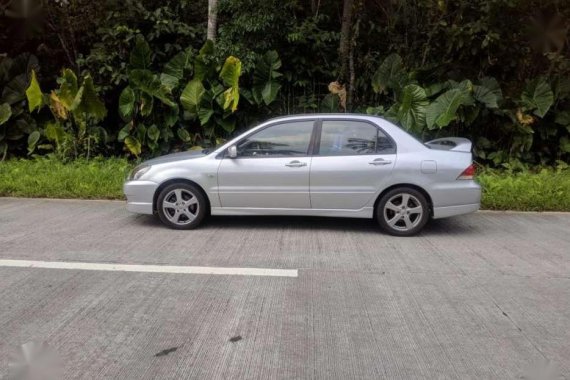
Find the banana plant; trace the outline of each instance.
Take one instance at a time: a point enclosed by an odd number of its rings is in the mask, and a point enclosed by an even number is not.
[[[47,140],[56,144],[56,148],[60,150],[67,148],[71,149],[75,157],[84,152],[89,159],[93,144],[106,140],[106,131],[97,124],[105,118],[107,112],[104,104],[99,98],[95,89],[91,76],[88,74],[79,79],[71,69],[64,69],[61,76],[58,80],[59,88],[51,91],[47,94],[43,93],[38,82],[35,70],[32,70],[31,81],[25,93],[28,103],[29,112],[40,111],[45,105],[49,108],[54,118],[52,122],[48,123],[43,133]],[[28,138],[28,150],[31,155],[42,136],[41,131],[33,131]],[[50,149],[50,144],[43,144],[41,148]]]

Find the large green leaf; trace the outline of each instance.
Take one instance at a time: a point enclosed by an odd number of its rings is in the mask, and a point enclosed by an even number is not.
[[[83,83],[81,87],[83,91],[82,99],[77,109],[78,111],[90,116],[97,120],[101,120],[105,118],[107,112],[106,108],[104,104],[97,95],[93,82],[92,78],[89,74],[84,77]]]
[[[179,108],[177,104],[175,107],[169,107],[167,111],[165,112],[164,117],[164,125],[169,128],[175,125],[177,122],[179,118]]]
[[[209,61],[214,52],[214,46],[212,40],[207,40],[206,42],[200,50],[198,55],[194,61],[194,77],[203,80],[209,78],[214,72],[214,65]]]
[[[45,129],[45,135],[47,139],[51,141],[55,141],[58,145],[59,144],[63,141],[65,134],[65,132],[61,124],[57,122],[52,122],[48,123]]]
[[[536,78],[536,79],[528,83],[521,96],[521,100],[524,106],[530,111],[534,111],[534,114],[540,117],[544,117],[550,108],[554,101],[554,95],[550,86],[544,78]]]
[[[135,137],[131,136],[127,136],[124,141],[125,145],[132,154],[138,157],[141,153],[142,146],[141,145],[140,141]]]
[[[198,110],[200,106],[201,101],[205,91],[204,87],[202,83],[199,79],[195,78],[189,82],[184,89],[180,97],[180,101],[184,109],[191,113],[193,116],[197,116]]]
[[[33,131],[28,137],[28,141],[27,139],[28,145],[28,153],[30,154],[34,151],[37,144],[41,136],[39,131]]]
[[[411,83],[403,88],[400,101],[395,105],[395,109],[391,112],[395,113],[396,118],[405,129],[419,131],[425,125],[426,109],[429,103],[426,96],[425,90],[421,87]]]
[[[281,86],[281,84],[275,79],[283,75],[277,71],[281,66],[281,61],[276,51],[269,51],[257,62],[253,76],[253,85],[252,90],[255,101],[260,105],[262,101],[267,105],[271,104],[276,98]]]
[[[123,90],[120,95],[119,100],[119,114],[123,120],[130,120],[133,116],[135,105],[135,94],[131,87],[127,86]]]
[[[402,59],[398,54],[391,54],[384,60],[375,73],[372,79],[372,85],[374,92],[381,93],[390,88],[397,89],[400,85],[403,75],[405,75]]]
[[[37,109],[41,108],[43,104],[43,95],[37,80],[36,74],[34,70],[32,70],[31,79],[30,84],[26,91],[26,95],[28,102],[28,106],[30,113]]]
[[[325,97],[324,97],[320,104],[320,112],[326,112],[331,113],[338,112],[339,110],[339,97],[336,95],[328,93]]]
[[[77,78],[75,74],[72,70],[68,69],[64,69],[60,82],[61,82],[59,91],[58,96],[61,101],[66,107],[66,108],[71,109],[78,92],[78,83]]]
[[[215,118],[216,124],[222,127],[226,132],[231,133],[235,130],[235,125],[236,121],[234,117],[226,119],[219,118]]]
[[[188,142],[191,141],[191,136],[187,130],[183,129],[178,129],[177,132],[178,137],[184,142]]]
[[[13,105],[21,101],[26,99],[26,91],[28,87],[28,76],[26,73],[14,76],[4,87],[2,91],[2,95],[0,101]]]
[[[148,44],[142,35],[137,35],[135,39],[135,45],[133,49],[130,54],[130,64],[133,69],[146,69],[150,67],[151,61],[151,57],[152,53],[150,48]]]
[[[484,104],[488,108],[494,109],[498,108],[499,97],[497,95],[494,91],[484,86],[480,85],[475,85],[473,91],[473,96],[475,100],[479,102]]]
[[[147,70],[136,69],[129,71],[129,79],[131,86],[144,92],[158,99],[165,104],[171,107],[175,107],[177,105],[170,98],[168,94],[168,90],[163,86],[158,76]]]
[[[140,114],[143,116],[147,116],[151,115],[153,109],[154,103],[153,98],[152,96],[148,94],[143,92],[140,96]]]
[[[207,124],[214,113],[213,109],[209,108],[200,108],[198,111],[198,117],[201,125],[203,126]]]
[[[219,75],[225,85],[229,87],[224,92],[224,97],[225,101],[223,106],[224,110],[231,109],[232,112],[236,111],[239,101],[239,78],[241,74],[241,61],[237,58],[233,56],[229,56],[226,60]]]
[[[0,125],[1,125],[8,121],[10,118],[12,114],[12,111],[10,105],[6,103],[4,103],[0,105]]]
[[[155,142],[159,139],[160,135],[160,131],[157,126],[153,124],[153,125],[150,126],[147,131],[147,135],[149,138],[151,140]]]
[[[161,73],[159,78],[162,85],[167,91],[168,93],[172,93],[173,90],[178,87],[179,81],[177,78],[171,75],[163,73]]]
[[[191,69],[191,49],[189,48],[174,56],[164,67],[163,73],[175,78],[178,80],[183,80],[185,70]]]
[[[241,61],[237,58],[233,56],[229,56],[225,61],[219,76],[222,80],[225,85],[229,87],[237,87],[238,85],[239,78],[241,74]]]
[[[499,103],[503,100],[503,96],[501,88],[499,83],[495,78],[491,77],[483,77],[480,81],[480,85],[490,90],[496,96],[497,100],[498,104]]]
[[[455,88],[445,92],[427,107],[426,112],[426,121],[428,129],[433,129],[437,127],[441,128],[446,126],[457,117],[457,111],[462,104],[468,99],[468,93],[457,88]]]

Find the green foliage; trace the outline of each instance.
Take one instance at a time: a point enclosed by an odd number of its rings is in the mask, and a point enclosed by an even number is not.
[[[252,93],[256,103],[259,104],[263,103],[268,106],[275,101],[281,86],[281,85],[277,79],[283,75],[278,71],[282,64],[276,51],[269,51],[261,57],[256,64],[254,69]]]
[[[224,110],[231,109],[232,112],[236,112],[239,101],[239,78],[241,74],[241,62],[237,57],[230,56],[226,60],[220,72],[219,78],[222,79],[224,85],[228,87],[224,92],[224,104],[223,106]]]
[[[465,91],[460,90],[462,89],[452,88],[439,96],[426,108],[426,118],[427,128],[430,129],[447,127],[451,122],[457,119],[457,113],[460,106],[467,103],[469,94]]]
[[[102,105],[88,100],[81,112],[93,115],[86,123],[100,142],[98,152],[147,156],[213,144],[231,136],[235,130],[245,128],[277,114],[346,111],[337,94],[328,94],[328,84],[336,81],[347,93],[348,112],[366,112],[387,117],[423,139],[457,134],[473,139],[478,160],[493,165],[517,162],[552,165],[557,160],[570,161],[570,52],[567,38],[570,3],[557,1],[469,0],[446,1],[418,0],[407,2],[366,0],[354,3],[348,64],[350,73],[340,78],[339,42],[343,2],[321,1],[304,2],[292,1],[219,0],[217,42],[205,41],[207,2],[138,0],[108,1],[102,7],[86,2],[42,2],[46,16],[41,33],[25,30],[27,23],[11,23],[0,31],[3,52],[14,58],[0,58],[0,105],[5,119],[7,103],[10,108],[9,117],[0,127],[0,158],[25,154],[36,144],[32,154],[51,152],[64,142],[68,156],[85,154],[86,149],[61,137],[56,141],[47,137],[47,124],[54,133],[56,121],[67,134],[74,129],[73,101],[98,94],[110,113],[101,120]],[[97,86],[83,85],[66,72],[58,78],[61,67],[68,67],[81,79],[89,72]],[[24,50],[37,53],[43,65],[41,75],[30,77],[38,61]],[[41,95],[40,86],[52,86],[57,79],[59,90]],[[27,106],[25,89],[31,89]],[[228,57],[236,60],[226,64]]]
[[[30,113],[31,112],[42,107],[43,103],[43,95],[40,88],[37,80],[35,71],[32,70],[31,76],[31,80],[30,85],[26,91],[26,96],[28,100],[28,105]]]
[[[27,151],[27,142],[28,136],[36,130],[36,123],[29,113],[25,103],[26,95],[26,88],[34,69],[39,70],[37,58],[29,54],[21,54],[13,59],[9,58],[1,58],[0,65],[0,160],[5,159],[10,154],[17,154]]]
[[[390,54],[379,66],[371,81],[373,89],[381,94],[380,103],[367,108],[367,113],[381,115],[401,125],[406,129],[423,138],[438,137],[442,135],[460,135],[472,138],[475,142],[475,151],[479,159],[492,161],[496,166],[505,162],[524,161],[543,163],[545,158],[552,160],[568,158],[570,122],[567,112],[560,109],[566,105],[567,89],[560,91],[555,95],[551,85],[543,76],[528,82],[524,89],[517,96],[505,99],[497,80],[491,77],[484,77],[475,85],[468,78],[458,82],[451,79],[440,81],[428,81],[432,78],[423,76],[416,79],[417,73],[407,71],[399,55]],[[540,152],[533,157],[532,150],[541,145]]]
[[[544,78],[536,78],[527,84],[527,85],[521,96],[521,102],[525,108],[526,111],[534,111],[535,114],[540,117],[544,117],[554,102],[554,95],[550,86]]]
[[[8,121],[12,114],[11,108],[9,104],[8,103],[4,103],[0,105],[0,125],[1,125]]]
[[[421,131],[425,124],[426,120],[426,110],[429,103],[428,102],[425,90],[420,86],[413,84],[409,84],[401,89],[401,96],[388,112],[386,116],[391,117],[401,124],[405,128],[411,131]]]
[[[49,95],[42,92],[33,69],[32,72],[31,81],[25,93],[27,98],[30,111],[40,111],[44,106],[48,106],[53,116],[52,121],[46,124],[42,131],[34,131],[28,137],[28,154],[33,154],[37,147],[43,150],[53,151],[63,158],[71,157],[76,158],[85,155],[88,159],[95,147],[106,139],[106,131],[98,126],[99,122],[105,118],[107,111],[104,104],[99,98],[90,75],[86,74],[79,80],[71,69],[64,69],[59,80],[59,88],[51,91]],[[48,142],[38,146],[43,134]]]
[[[372,78],[372,87],[375,92],[381,93],[389,89],[397,89],[401,88],[406,76],[404,70],[402,58],[397,54],[392,54],[386,57]]]
[[[185,70],[192,68],[187,65],[185,55],[188,51],[181,52],[164,65],[166,72],[158,73],[152,71],[153,53],[143,36],[137,35],[130,55],[128,76],[129,84],[121,92],[118,102],[118,111],[120,116],[126,124],[118,134],[118,140],[124,143],[124,147],[133,155],[137,157],[143,153],[144,148],[154,153],[160,152],[169,146],[174,136],[171,127],[179,120],[178,107],[172,96],[172,92],[176,90],[179,80],[183,77]],[[162,134],[158,129],[157,124],[163,126]]]

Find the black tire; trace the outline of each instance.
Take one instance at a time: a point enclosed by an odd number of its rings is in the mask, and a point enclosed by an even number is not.
[[[377,220],[383,230],[391,235],[398,236],[413,236],[423,229],[430,217],[430,208],[425,196],[421,192],[409,187],[402,186],[391,190],[384,194],[378,203],[375,211]],[[421,207],[421,214],[415,213],[419,209],[416,207]],[[404,206],[404,199],[408,202]],[[386,205],[390,202],[389,206]]]
[[[156,209],[160,220],[167,226],[173,229],[186,230],[193,229],[200,225],[204,218],[208,213],[208,204],[201,190],[195,186],[187,183],[175,183],[167,186],[161,191],[157,199]],[[168,207],[165,201],[172,204],[172,207]],[[178,199],[180,194],[182,200]]]

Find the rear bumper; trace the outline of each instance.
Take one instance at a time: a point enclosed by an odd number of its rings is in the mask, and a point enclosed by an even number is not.
[[[433,212],[433,219],[443,218],[471,213],[478,211],[480,207],[480,203],[476,203],[474,204],[460,205],[452,206],[438,207],[434,207]]]
[[[153,200],[154,194],[158,186],[156,183],[149,181],[126,181],[123,187],[123,191],[127,199],[127,210],[135,213],[146,214],[153,214]]]
[[[475,212],[480,208],[481,194],[481,186],[474,181],[470,180],[458,180],[448,183],[444,183],[438,184],[432,188],[433,214],[434,219],[447,217]]]

